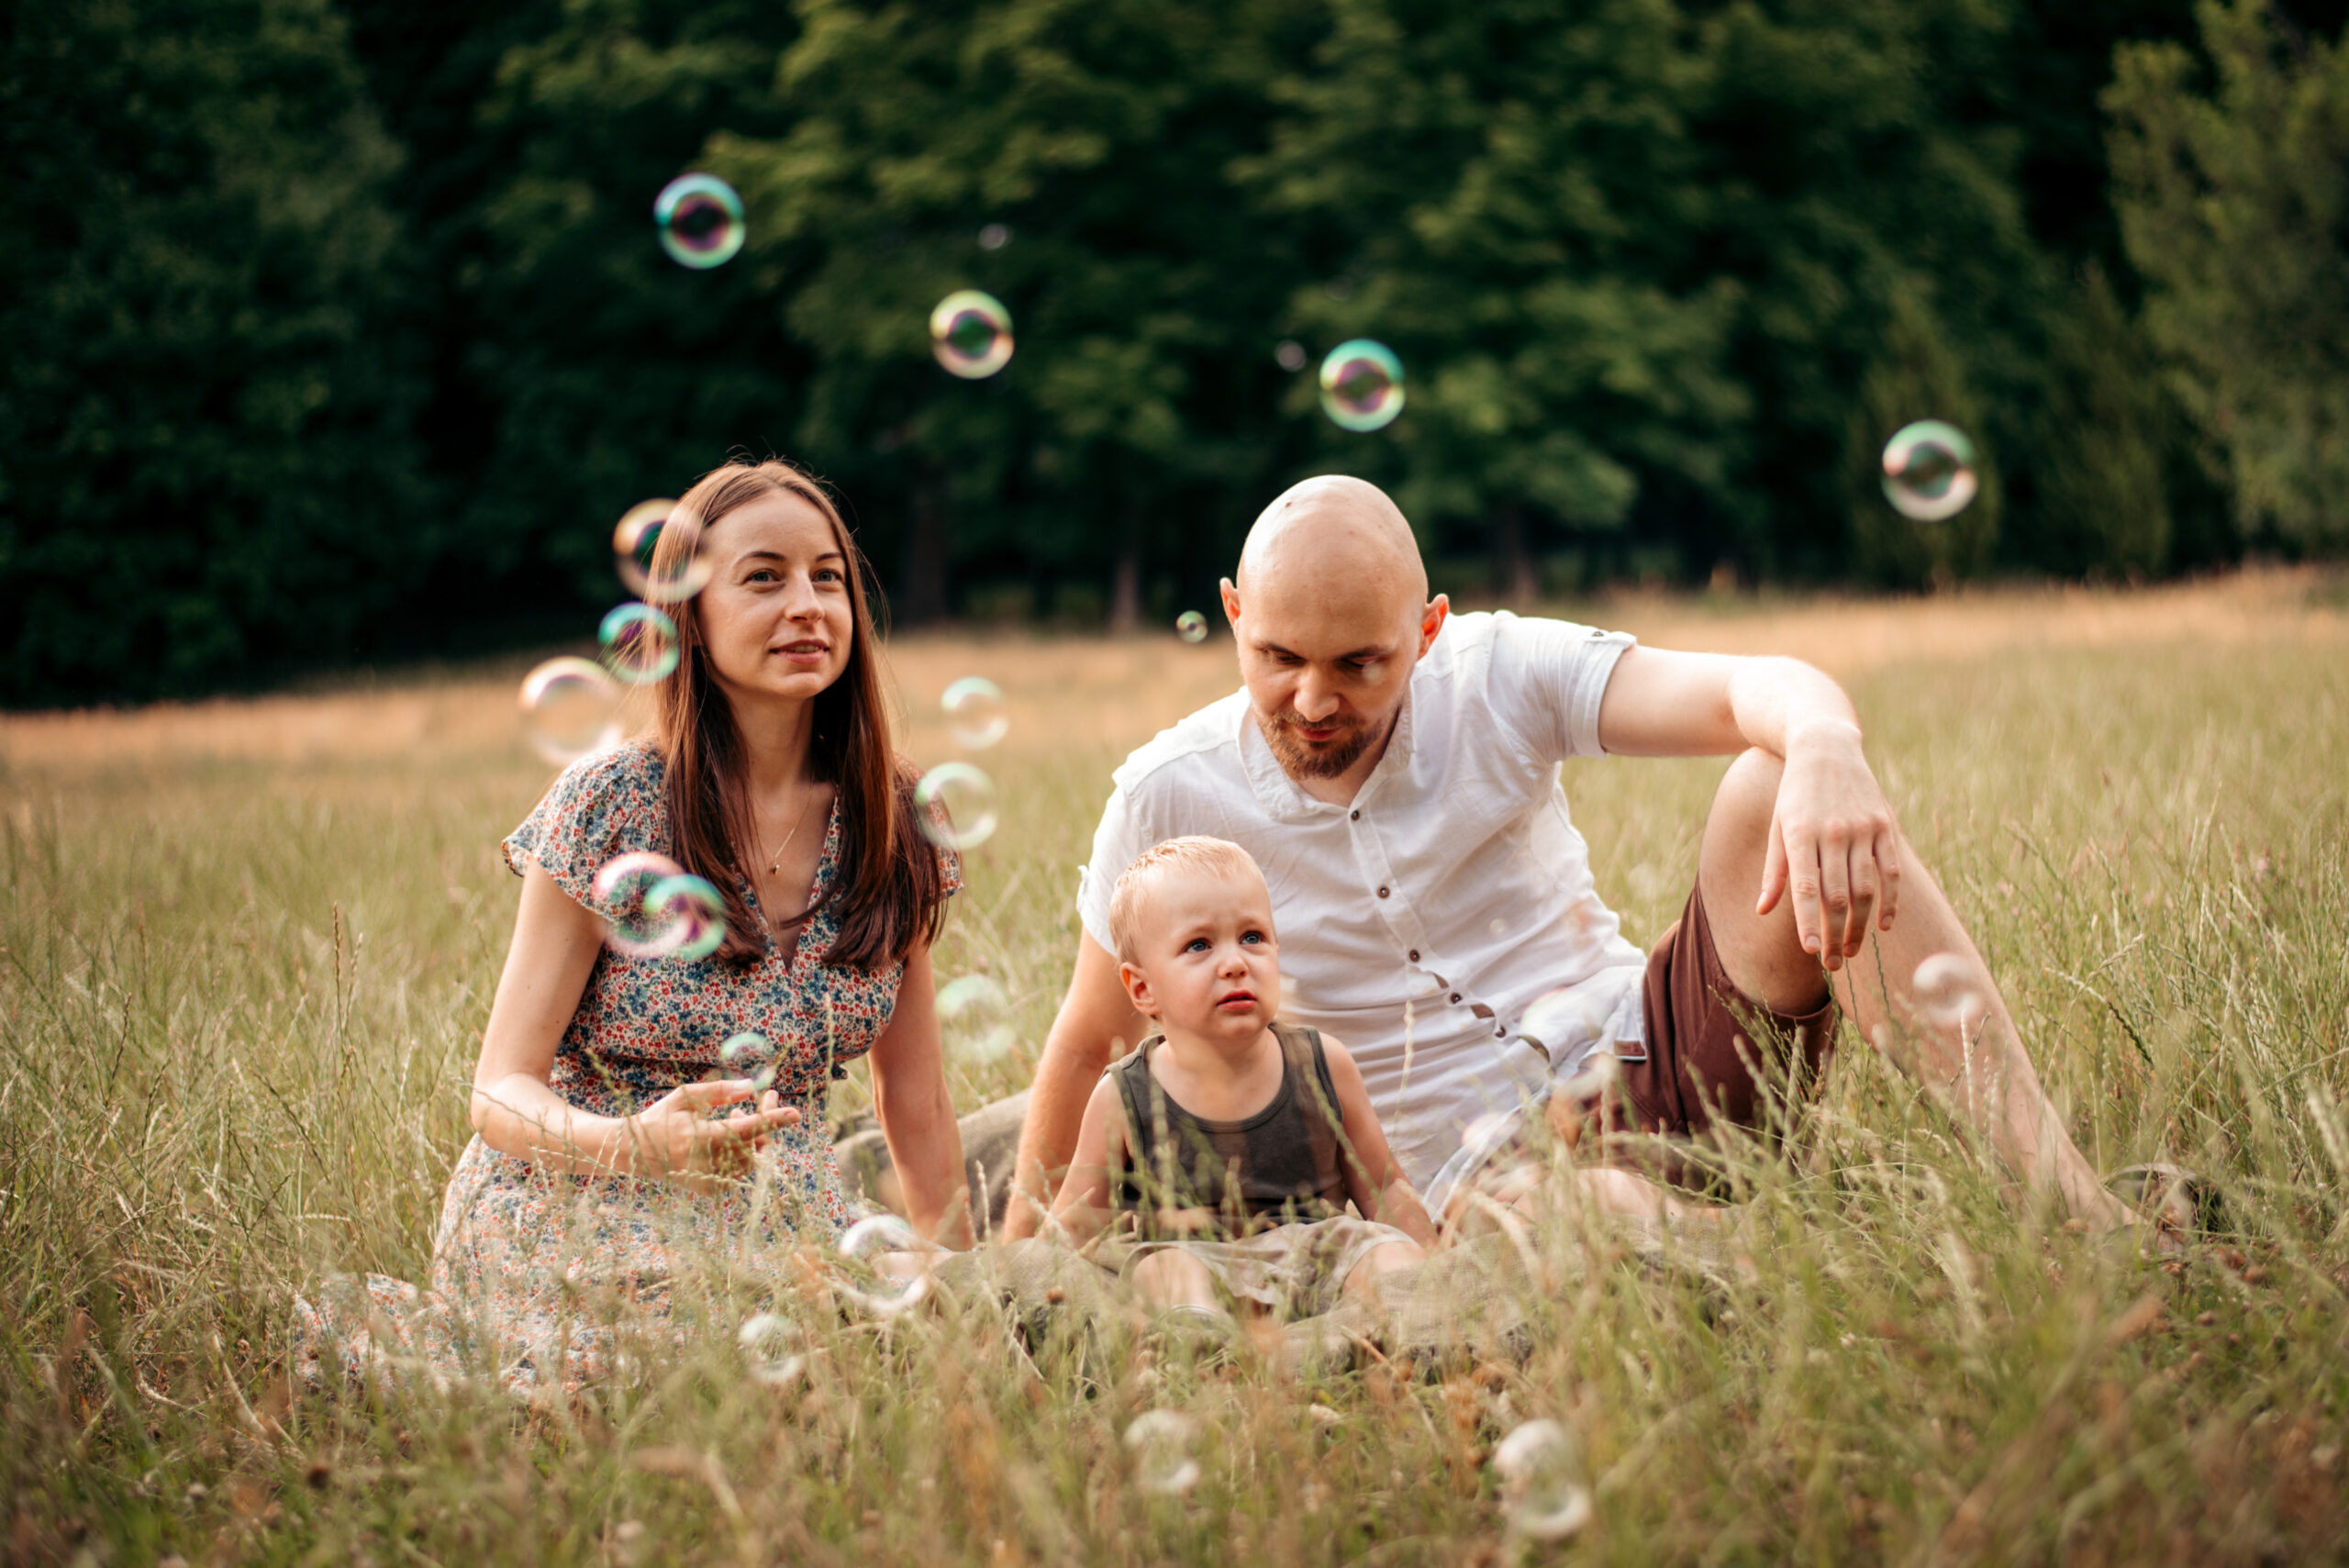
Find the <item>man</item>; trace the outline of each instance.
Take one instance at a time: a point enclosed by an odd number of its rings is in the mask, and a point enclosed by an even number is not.
[[[1410,528],[1383,491],[1356,479],[1326,476],[1293,486],[1261,515],[1222,593],[1245,687],[1160,734],[1119,768],[1078,894],[1084,929],[1072,983],[1044,1048],[1021,1140],[1008,1235],[1030,1234],[1073,1150],[1085,1103],[1103,1067],[1145,1032],[1119,982],[1108,925],[1108,894],[1132,858],[1162,839],[1204,833],[1241,843],[1268,876],[1296,1018],[1348,1040],[1405,1172],[1440,1215],[1530,1110],[1603,1052],[1616,1057],[1625,1126],[1670,1135],[1701,1133],[1715,1113],[1749,1125],[1765,1113],[1752,1035],[1781,1037],[1816,1063],[1842,1012],[1907,1072],[1953,1098],[2013,1170],[2095,1226],[2130,1219],[2064,1131],[1987,970],[1948,902],[1905,842],[1865,757],[1856,711],[1835,682],[1800,662],[1647,650],[1626,635],[1507,614],[1454,616],[1428,584]],[[1556,771],[1565,758],[1733,755],[1705,826],[1697,881],[1681,919],[1643,959],[1600,901]],[[1918,1008],[1907,988],[1927,958],[1962,1006]]]

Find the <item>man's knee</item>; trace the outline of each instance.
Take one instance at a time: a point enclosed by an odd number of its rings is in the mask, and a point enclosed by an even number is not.
[[[1164,1305],[1186,1303],[1214,1305],[1215,1294],[1213,1274],[1198,1259],[1175,1248],[1151,1252],[1135,1262],[1129,1273],[1130,1284],[1147,1299]]]
[[[1751,748],[1734,759],[1717,791],[1707,830],[1708,849],[1716,837],[1736,840],[1741,846],[1750,844],[1757,854],[1765,849],[1785,770],[1783,760],[1760,748]],[[1758,880],[1760,870],[1758,858],[1753,872]]]
[[[1739,992],[1776,1012],[1797,1014],[1814,1009],[1827,995],[1826,977],[1816,958],[1801,950],[1791,897],[1783,896],[1766,916],[1756,912],[1784,767],[1783,760],[1759,748],[1748,750],[1734,760],[1720,786],[1704,833],[1698,886],[1717,954]]]

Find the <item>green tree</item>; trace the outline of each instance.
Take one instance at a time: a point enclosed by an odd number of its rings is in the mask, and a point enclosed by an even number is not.
[[[2349,510],[2338,499],[2349,482],[2349,253],[2341,238],[2349,223],[2349,50],[2291,30],[2263,0],[2205,1],[2197,11],[2216,78],[2203,94],[2192,55],[2176,43],[2124,47],[2109,93],[2117,205],[2130,257],[2147,283],[2145,322],[2173,365],[2169,384],[2227,473],[2243,531],[2300,550],[2337,550],[2349,541]]]
[[[1920,290],[1898,296],[1878,352],[1863,380],[1848,417],[1846,471],[1850,486],[1851,574],[1872,585],[1907,589],[1927,588],[1981,573],[1990,561],[2002,506],[2002,491],[1994,451],[1979,446],[1983,413],[1964,361]],[[1952,518],[1930,523],[1914,522],[1890,506],[1883,494],[1881,453],[1890,434],[1920,417],[1920,409],[1976,436],[1978,493],[1971,504]]]
[[[394,616],[444,535],[426,500],[410,426],[420,386],[396,333],[406,275],[384,189],[400,156],[365,108],[340,20],[322,0],[117,0],[114,4],[17,6],[0,39],[0,139],[10,172],[0,207],[0,699],[19,703],[192,693],[251,680],[298,662],[348,656]]]
[[[1742,479],[1767,502],[1761,527],[1729,536],[1732,552],[1762,572],[1828,577],[1910,573],[1889,563],[1912,558],[1962,573],[1988,565],[1987,555],[1956,545],[1950,528],[1890,551],[1889,530],[1909,528],[1868,485],[1854,495],[1850,475],[1873,468],[1885,439],[1909,419],[1938,417],[1962,425],[1989,454],[2029,453],[2052,272],[2027,224],[2016,171],[2022,150],[2013,89],[2019,6],[2000,0],[1865,0],[1827,6],[1797,0],[1742,0],[1708,14],[1698,28],[1714,85],[1694,129],[1707,153],[1701,178],[1714,195],[1698,250],[1745,291],[1730,365],[1755,399],[1752,463]],[[1967,412],[1932,403],[1965,389]]]
[[[574,0],[541,31],[506,50],[473,116],[479,133],[510,150],[471,211],[458,261],[463,310],[477,330],[461,375],[488,422],[480,464],[460,500],[471,554],[450,564],[454,586],[505,605],[581,614],[622,594],[611,570],[610,528],[627,507],[651,495],[674,494],[736,448],[762,453],[789,448],[807,361],[784,333],[771,301],[791,278],[792,259],[768,251],[702,272],[678,266],[659,246],[651,214],[656,195],[672,177],[696,168],[713,125],[770,134],[790,118],[774,95],[775,60],[794,38],[789,15],[750,0]],[[755,206],[747,217],[753,238],[774,220]]]
[[[801,40],[785,56],[778,87],[799,117],[785,137],[720,137],[710,152],[776,220],[752,240],[761,256],[808,256],[782,308],[813,361],[801,446],[874,505],[896,511],[907,615],[921,619],[948,606],[947,562],[1108,584],[1113,621],[1134,617],[1146,573],[1211,582],[1198,546],[1236,538],[1243,498],[1260,484],[1277,439],[1272,317],[1294,274],[1282,235],[1236,197],[1224,171],[1264,141],[1271,56],[1293,24],[1286,3],[1156,6],[1141,0],[1030,0],[918,6],[803,0]],[[956,383],[931,361],[925,327],[932,305],[959,287],[984,287],[1009,307],[1019,350],[1008,369],[985,382]],[[993,248],[979,239],[989,224],[1008,233]]]
[[[1315,280],[1293,297],[1287,317],[1318,345],[1357,333],[1387,340],[1407,361],[1411,405],[1386,438],[1330,438],[1319,449],[1392,480],[1416,517],[1484,536],[1504,590],[1526,583],[1527,539],[1556,529],[1677,547],[1704,562],[1726,553],[1757,573],[1846,575],[1859,548],[1871,572],[1981,571],[1990,517],[1887,555],[1877,514],[1857,522],[1844,475],[1910,418],[1955,416],[1932,399],[1964,386],[1976,436],[1993,450],[2030,450],[2054,273],[2030,231],[2017,182],[2016,103],[2002,86],[2017,41],[2017,7],[1996,0],[1885,0],[1825,6],[1787,0],[1710,6],[1641,0],[1575,6],[1532,0],[1463,8],[1431,0],[1330,0],[1330,36],[1277,90],[1287,109],[1271,154],[1246,168],[1269,206],[1303,225]],[[1925,339],[1942,369],[1920,384],[1916,373]]]
[[[2053,334],[2039,449],[2036,562],[2068,575],[2155,576],[2168,566],[2177,532],[2176,456],[2188,443],[2184,416],[2164,383],[2151,341],[2122,307],[2100,269],[2090,268],[2070,298],[2074,308],[2057,321]]]
[[[1288,108],[1272,152],[1245,168],[1271,209],[1306,221],[1317,275],[1290,297],[1283,319],[1316,353],[1358,335],[1386,341],[1407,365],[1407,411],[1383,434],[1356,436],[1317,422],[1316,459],[1392,480],[1407,513],[1424,529],[1453,522],[1488,534],[1497,590],[1521,601],[1533,592],[1529,512],[1580,530],[1618,528],[1644,488],[1664,484],[1729,510],[1750,400],[1724,363],[1741,291],[1690,253],[1706,202],[1687,117],[1707,83],[1670,0],[1613,0],[1580,7],[1532,0],[1466,7],[1421,0],[1333,0],[1330,36],[1278,90]],[[1290,406],[1308,410],[1315,396],[1309,362]]]

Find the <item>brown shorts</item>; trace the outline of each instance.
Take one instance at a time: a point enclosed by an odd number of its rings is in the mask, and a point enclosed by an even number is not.
[[[1634,1059],[1629,1042],[1616,1047],[1620,1073],[1605,1118],[1609,1131],[1659,1135],[1673,1140],[1698,1140],[1718,1121],[1769,1135],[1770,1102],[1791,1108],[1816,1088],[1832,1047],[1838,1014],[1831,994],[1820,1006],[1803,1015],[1775,1014],[1737,990],[1722,967],[1699,893],[1693,888],[1680,919],[1659,938],[1649,955],[1643,984],[1645,1056]],[[1655,1173],[1685,1184],[1709,1185],[1687,1162],[1666,1157]],[[1655,1166],[1658,1162],[1633,1157],[1631,1163]]]

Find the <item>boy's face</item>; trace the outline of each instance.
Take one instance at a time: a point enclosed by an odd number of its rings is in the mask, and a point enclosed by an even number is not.
[[[1271,1023],[1280,1004],[1280,978],[1268,891],[1262,877],[1247,868],[1227,872],[1174,866],[1155,876],[1142,903],[1134,955],[1120,965],[1120,977],[1137,1011],[1188,1034],[1217,1040],[1252,1039]]]

